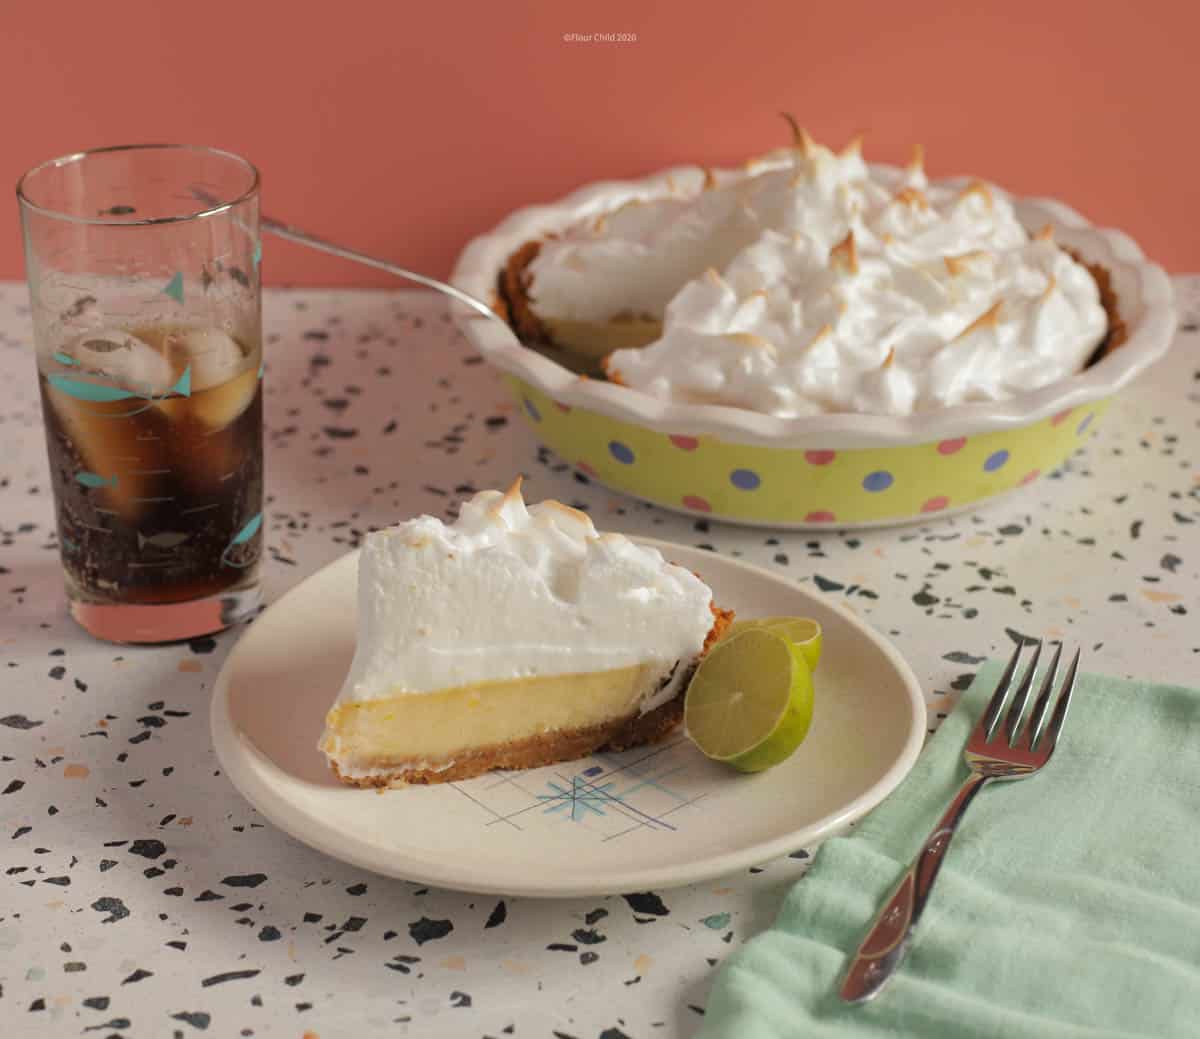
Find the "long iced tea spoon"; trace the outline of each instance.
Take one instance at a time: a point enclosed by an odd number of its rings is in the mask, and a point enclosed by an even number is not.
[[[260,218],[260,228],[282,238],[312,247],[324,252],[402,277],[436,290],[466,305],[481,314],[498,322],[511,332],[507,322],[483,301],[447,283],[409,270],[389,262],[325,240],[292,225],[264,216]]]
[[[259,220],[260,228],[279,237],[413,281],[433,289],[462,303],[482,315],[499,323],[513,336],[512,330],[506,321],[482,300],[442,281],[418,273],[389,262],[331,242],[284,222],[262,215]],[[220,201],[208,191],[198,185],[193,185],[190,190],[193,197],[210,205],[219,205]]]

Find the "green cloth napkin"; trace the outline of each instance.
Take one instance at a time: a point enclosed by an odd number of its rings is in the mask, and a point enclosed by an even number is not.
[[[1081,674],[1056,756],[1041,774],[1022,781],[988,784],[969,808],[949,851],[907,957],[887,987],[869,1005],[845,1006],[836,995],[842,972],[871,919],[967,774],[960,751],[994,688],[1003,665],[991,660],[937,732],[902,785],[849,835],[822,844],[809,871],[790,892],[773,927],[731,956],[716,980],[701,1032],[704,1039],[860,1036],[1047,1037],[1119,1036],[1200,1037],[1200,691]]]

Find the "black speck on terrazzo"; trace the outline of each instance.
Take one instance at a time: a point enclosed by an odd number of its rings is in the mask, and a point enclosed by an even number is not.
[[[417,945],[422,945],[428,942],[445,938],[454,928],[453,923],[447,919],[434,920],[424,916],[408,925],[408,929],[410,936]]]

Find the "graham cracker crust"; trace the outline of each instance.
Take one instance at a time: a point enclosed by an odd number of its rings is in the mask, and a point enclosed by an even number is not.
[[[599,750],[619,751],[661,740],[679,725],[683,715],[684,697],[690,672],[681,684],[679,693],[669,701],[644,714],[635,714],[583,728],[545,733],[500,745],[478,748],[458,754],[450,767],[443,770],[427,769],[405,770],[403,762],[384,762],[377,767],[394,771],[377,775],[353,776],[342,773],[335,762],[329,761],[332,769],[342,783],[367,788],[384,788],[409,784],[427,785],[471,778],[496,769],[512,770],[533,768],[581,758]],[[689,667],[692,672],[700,660],[733,622],[734,612],[710,605],[714,620],[700,653]]]
[[[1123,344],[1128,339],[1128,329],[1119,312],[1117,295],[1112,283],[1111,272],[1101,264],[1088,262],[1078,251],[1059,245],[1060,249],[1088,270],[1096,284],[1100,295],[1100,301],[1108,320],[1108,327],[1105,335],[1085,364],[1085,369],[1095,363],[1109,352]]]
[[[554,345],[543,324],[533,311],[528,290],[530,279],[528,268],[540,251],[541,240],[533,240],[526,243],[509,257],[503,269],[499,272],[497,284],[497,300],[493,307],[512,327],[523,344]]]

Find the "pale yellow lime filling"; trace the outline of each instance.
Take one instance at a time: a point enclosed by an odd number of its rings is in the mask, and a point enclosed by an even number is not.
[[[662,322],[641,318],[617,319],[606,322],[591,322],[569,319],[539,318],[554,342],[570,353],[598,361],[615,350],[642,347],[659,338],[662,330]]]
[[[653,691],[662,673],[661,665],[632,667],[595,672],[478,683],[432,693],[395,695],[386,698],[336,704],[328,713],[321,749],[346,767],[363,769],[410,761],[432,764],[449,761],[462,752],[491,747],[559,731],[579,729],[633,715],[644,697]]]

